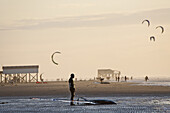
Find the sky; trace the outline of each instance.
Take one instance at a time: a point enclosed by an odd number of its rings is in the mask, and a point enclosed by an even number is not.
[[[97,77],[97,69],[112,69],[121,71],[122,76],[126,76],[143,77],[147,75],[154,77],[170,77],[170,43],[170,31],[169,33],[170,25],[170,1],[168,0],[114,0],[0,0],[0,66],[17,65],[29,65],[36,64],[40,65],[39,73],[44,73],[44,78],[50,80],[55,80],[58,78],[68,79],[71,73],[75,74],[76,78],[81,79],[87,79]],[[58,66],[52,63],[51,56],[55,51],[60,51],[62,54],[55,54],[54,58],[59,64]],[[163,26],[165,31],[162,35],[160,29],[154,29],[159,25]],[[146,23],[141,24],[144,19],[148,19],[151,24],[149,28]],[[155,36],[156,41],[154,42],[149,39],[150,36]]]

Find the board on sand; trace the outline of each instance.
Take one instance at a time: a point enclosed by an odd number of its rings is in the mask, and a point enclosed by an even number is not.
[[[89,100],[83,97],[78,98],[76,101],[74,101],[62,100],[62,102],[71,102],[69,103],[74,102],[74,105],[104,105],[117,104],[115,102],[111,100],[99,99],[93,99]]]

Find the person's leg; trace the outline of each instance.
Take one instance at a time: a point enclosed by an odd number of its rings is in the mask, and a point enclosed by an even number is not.
[[[71,94],[71,101],[70,105],[75,105],[73,104],[74,96],[74,90],[70,90]]]

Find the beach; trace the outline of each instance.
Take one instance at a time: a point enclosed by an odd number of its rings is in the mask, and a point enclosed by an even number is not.
[[[99,82],[95,81],[75,81],[76,95],[78,96],[97,97],[117,96],[137,96],[148,95],[152,96],[157,95],[162,95],[167,96],[165,95],[170,95],[170,87],[168,86],[162,86],[142,85],[137,85],[140,83],[130,82],[110,82],[110,84],[100,84]],[[10,85],[12,84],[7,84],[5,85],[1,84],[0,89],[0,95],[1,97],[6,96],[51,96],[64,97],[68,97],[70,94],[68,87],[68,82],[66,81],[57,81],[53,82],[48,82],[43,84],[39,83],[40,84],[32,83],[28,83],[16,84]]]
[[[0,89],[0,103],[5,103],[0,105],[0,112],[11,112],[15,113],[22,112],[40,113],[44,112],[65,113],[99,113],[97,112],[104,113],[128,113],[126,112],[133,113],[170,113],[170,86],[141,85],[141,83],[131,82],[110,82],[110,84],[101,84],[97,81],[75,81],[76,93],[74,100],[75,106],[70,106],[70,93],[68,87],[68,82],[62,81],[58,81],[54,82],[49,82],[42,84],[31,83],[13,84],[14,85],[7,84],[5,85],[1,84]],[[84,97],[89,100],[98,99],[102,99],[114,101],[117,105],[84,105],[84,102],[77,104],[77,99],[80,97]]]

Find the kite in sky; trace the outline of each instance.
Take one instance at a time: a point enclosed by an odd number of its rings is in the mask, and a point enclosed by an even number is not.
[[[61,54],[61,52],[57,52],[59,51],[55,52],[54,52],[51,57],[53,63],[57,65],[58,65],[58,63],[54,61],[54,56],[56,53]]]

